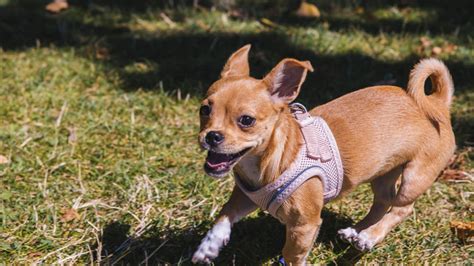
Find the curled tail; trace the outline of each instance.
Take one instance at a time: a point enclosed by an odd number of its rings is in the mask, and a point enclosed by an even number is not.
[[[413,98],[420,108],[432,121],[443,122],[449,119],[449,108],[451,104],[454,88],[451,76],[448,69],[442,61],[432,58],[422,60],[417,64],[415,65],[410,74],[407,92]],[[428,77],[431,77],[432,87],[432,93],[428,95],[425,94],[424,86],[425,82]]]

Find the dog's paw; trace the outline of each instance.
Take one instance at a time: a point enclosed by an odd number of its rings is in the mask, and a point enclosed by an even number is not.
[[[202,241],[192,258],[192,263],[210,263],[213,259],[217,257],[221,248],[227,244],[230,238],[231,228],[230,223],[226,220],[218,223],[210,230]]]
[[[353,243],[354,247],[360,251],[365,252],[370,251],[377,243],[376,239],[375,239],[370,235],[367,233],[363,231],[358,234],[358,236],[354,239]]]
[[[353,241],[357,238],[358,234],[356,230],[351,227],[349,227],[347,228],[338,230],[338,234],[341,239],[342,240],[349,243],[353,243]]]

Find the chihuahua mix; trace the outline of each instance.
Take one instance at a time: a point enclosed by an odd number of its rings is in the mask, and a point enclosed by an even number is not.
[[[407,91],[395,86],[377,86],[361,89],[343,96],[309,111],[308,116],[324,120],[337,143],[338,155],[342,164],[341,186],[338,190],[338,198],[346,195],[361,183],[370,182],[374,197],[373,204],[366,217],[353,226],[338,231],[340,237],[362,251],[368,251],[383,240],[390,230],[400,223],[413,212],[414,201],[430,187],[447,164],[455,149],[455,140],[450,121],[450,106],[454,89],[451,76],[446,66],[438,59],[423,59],[411,71]],[[199,135],[199,143],[208,153],[204,167],[206,174],[220,179],[233,170],[236,182],[230,198],[221,211],[214,225],[202,241],[192,259],[193,263],[209,263],[229,241],[232,225],[259,207],[267,208],[250,196],[252,192],[274,184],[284,172],[295,164],[306,139],[300,123],[295,117],[293,109],[290,104],[298,95],[308,71],[313,71],[310,62],[287,58],[283,60],[268,74],[262,80],[249,77],[248,55],[251,45],[246,45],[231,55],[221,73],[221,78],[211,85],[200,109],[201,129]],[[316,238],[322,221],[320,214],[325,202],[325,180],[317,173],[302,182],[270,213],[286,225],[286,241],[282,253],[285,263],[298,265],[304,264]],[[426,96],[424,86],[429,76],[432,83],[432,92]]]

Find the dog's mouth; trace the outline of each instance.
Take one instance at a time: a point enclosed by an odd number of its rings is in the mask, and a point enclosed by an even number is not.
[[[204,169],[208,175],[219,178],[224,176],[231,170],[233,166],[245,153],[252,148],[247,148],[237,153],[231,154],[218,153],[209,149],[204,168]]]

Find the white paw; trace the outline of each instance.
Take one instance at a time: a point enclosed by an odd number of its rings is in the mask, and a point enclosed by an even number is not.
[[[365,252],[370,250],[377,244],[376,239],[372,238],[369,234],[363,231],[362,232],[358,234],[358,235],[353,243],[355,248],[356,248],[361,251]]]
[[[231,229],[231,225],[228,219],[224,219],[216,224],[214,226],[207,234],[202,241],[192,258],[192,263],[210,263],[213,259],[217,257],[221,248],[227,244],[230,238]]]
[[[353,242],[358,236],[358,234],[356,230],[351,227],[349,227],[347,228],[338,230],[338,234],[341,239],[349,243],[353,243]]]

